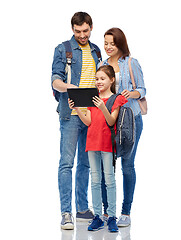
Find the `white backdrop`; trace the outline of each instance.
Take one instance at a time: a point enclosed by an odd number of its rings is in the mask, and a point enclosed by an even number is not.
[[[137,182],[132,214],[133,221],[138,224],[137,230],[131,234],[132,239],[179,239],[180,204],[181,200],[180,189],[180,120],[180,55],[181,51],[180,18],[179,1],[155,0],[149,2],[141,0],[133,1],[116,0],[112,2],[102,1],[95,2],[54,0],[48,1],[38,0],[24,1],[20,0],[14,1],[10,0],[0,3],[1,36],[0,41],[0,77],[1,81],[0,96],[1,111],[0,126],[1,149],[0,154],[0,187],[1,195],[0,199],[1,239],[10,239],[14,237],[20,239],[60,239],[59,225],[60,221],[58,186],[57,182],[59,154],[59,123],[56,111],[56,103],[52,95],[50,80],[54,48],[63,41],[71,38],[72,34],[70,20],[75,11],[85,11],[92,15],[94,26],[90,40],[100,46],[104,60],[106,56],[103,47],[103,36],[105,31],[112,27],[119,27],[125,32],[132,57],[137,58],[142,67],[147,91],[148,109],[148,115],[143,117],[144,123],[144,130],[140,142],[136,160]],[[120,161],[117,162],[118,207],[117,214],[120,214],[122,198],[122,179]]]

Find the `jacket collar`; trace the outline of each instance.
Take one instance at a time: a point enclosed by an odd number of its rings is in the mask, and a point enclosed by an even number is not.
[[[73,35],[70,41],[71,41],[72,45],[72,47],[75,51],[75,49],[80,49],[80,47],[75,39],[74,35]],[[88,41],[89,45],[90,45],[91,51],[95,49],[91,43],[92,42]]]

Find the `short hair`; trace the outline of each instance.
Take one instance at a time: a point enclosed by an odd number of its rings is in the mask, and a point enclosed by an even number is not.
[[[112,35],[113,37],[114,42],[116,46],[123,54],[123,59],[125,59],[125,57],[130,55],[130,53],[127,42],[126,37],[124,33],[121,29],[117,28],[110,28],[112,29],[107,30],[105,34],[104,33],[104,38],[107,35]]]
[[[91,16],[87,13],[85,12],[76,12],[73,16],[71,20],[71,24],[73,29],[74,24],[79,26],[83,25],[84,22],[88,24],[89,24],[90,27],[92,27],[92,23],[93,24]]]

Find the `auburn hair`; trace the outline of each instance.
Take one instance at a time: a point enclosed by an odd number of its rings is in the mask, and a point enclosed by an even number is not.
[[[126,37],[124,33],[121,29],[117,28],[112,28],[108,30],[107,30],[104,35],[104,37],[107,35],[112,35],[113,37],[114,43],[119,50],[121,50],[121,51],[123,55],[123,59],[125,59],[125,57],[130,55],[129,47],[128,46]]]

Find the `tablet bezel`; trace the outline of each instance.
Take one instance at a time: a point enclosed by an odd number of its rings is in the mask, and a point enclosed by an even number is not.
[[[97,88],[68,88],[67,91],[70,99],[74,101],[74,106],[77,107],[95,107],[94,103],[92,102],[92,98],[95,96],[99,96]]]

